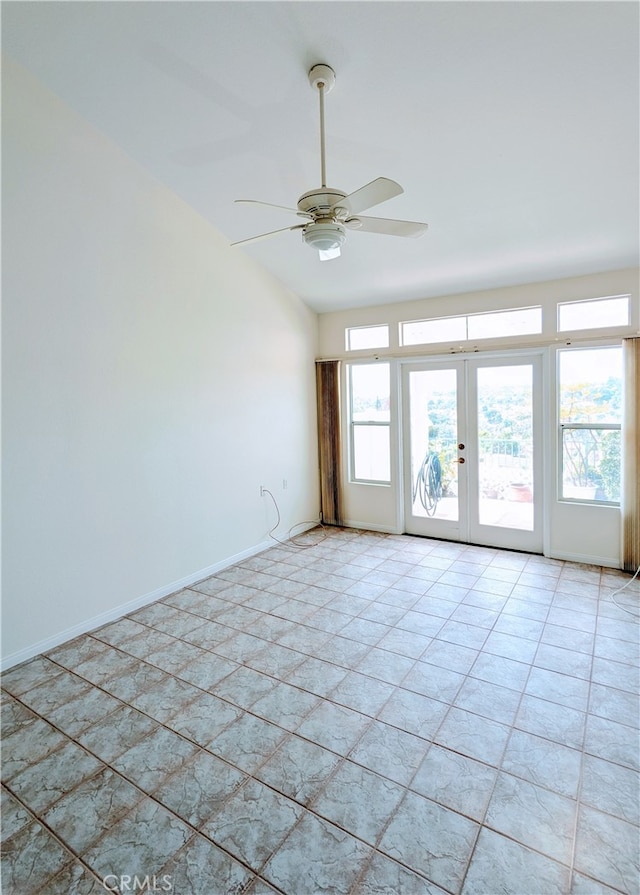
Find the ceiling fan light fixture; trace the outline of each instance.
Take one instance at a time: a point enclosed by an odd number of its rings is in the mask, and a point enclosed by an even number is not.
[[[324,250],[319,250],[318,255],[320,261],[329,261],[341,256],[341,250],[339,247],[334,249]]]
[[[303,232],[303,238],[306,244],[317,250],[326,251],[340,248],[344,243],[346,239],[345,227],[338,223],[330,222],[315,222],[306,226]]]

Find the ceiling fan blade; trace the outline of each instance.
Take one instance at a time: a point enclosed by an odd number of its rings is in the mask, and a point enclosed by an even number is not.
[[[352,193],[346,196],[346,198],[336,203],[334,207],[346,204],[349,209],[351,214],[358,214],[358,213],[403,193],[403,188],[397,183],[387,178],[381,177],[369,183]]]
[[[425,223],[361,216],[346,219],[345,226],[349,229],[357,230],[368,232],[405,237],[418,237],[424,234],[428,228],[428,224]]]
[[[280,229],[242,240],[231,243],[231,246],[245,245],[254,242],[271,237],[279,233],[295,230],[302,229],[308,225],[306,224],[293,225],[293,226]]]
[[[258,205],[277,209],[296,214],[297,215],[311,219],[312,215],[299,211],[298,209],[265,202],[258,200],[237,199],[233,201],[237,203]]]
[[[325,250],[319,249],[319,261],[326,261],[334,259],[340,257],[341,253],[340,246],[334,248]]]

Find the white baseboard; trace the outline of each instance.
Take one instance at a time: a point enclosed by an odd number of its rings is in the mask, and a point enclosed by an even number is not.
[[[3,657],[0,663],[0,670],[5,671],[14,666],[49,651],[62,644],[80,635],[94,630],[120,618],[148,604],[163,598],[177,591],[203,580],[221,570],[232,566],[273,546],[275,541],[267,540],[250,548],[148,593],[91,618],[16,652]]]
[[[618,569],[622,569],[622,563],[618,557],[586,555],[569,553],[548,552],[545,550],[542,555],[554,559]],[[402,530],[383,525],[379,525],[367,522],[361,522],[353,520],[346,520],[343,525],[346,527],[364,530],[368,530],[390,534],[403,534]]]
[[[618,569],[622,569],[622,564],[619,558],[607,557],[603,556],[585,555],[571,553],[557,552],[551,552],[543,554],[549,558],[579,563],[598,566],[608,567]]]
[[[3,657],[0,661],[0,671],[4,671],[50,650],[78,636],[89,632],[118,619],[148,604],[161,599],[181,589],[196,583],[222,570],[264,551],[276,543],[270,539],[207,567],[91,618],[16,652]],[[619,569],[623,566],[618,558],[564,553],[548,554],[551,558]],[[386,526],[352,520],[345,520],[344,527],[376,531],[389,534],[402,534]]]
[[[345,520],[344,525],[345,527],[378,532],[389,534],[402,534],[401,529],[395,529],[392,527],[366,522],[361,522],[354,520]]]

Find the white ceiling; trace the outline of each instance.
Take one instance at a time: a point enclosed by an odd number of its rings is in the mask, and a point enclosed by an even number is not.
[[[406,192],[369,212],[373,215],[429,222],[429,232],[419,240],[350,232],[341,258],[323,263],[293,232],[242,248],[319,312],[584,274],[638,265],[638,4],[632,2],[348,2],[4,2],[2,12],[2,48],[233,241],[300,222],[280,211],[233,204],[235,198],[253,198],[294,207],[300,194],[320,185],[318,99],[306,77],[315,62],[326,62],[336,70],[337,84],[326,100],[328,183],[348,193],[381,175],[401,182]]]

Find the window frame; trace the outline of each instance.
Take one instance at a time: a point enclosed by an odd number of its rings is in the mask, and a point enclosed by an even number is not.
[[[359,484],[388,487],[392,485],[392,476],[393,462],[391,436],[391,410],[392,366],[390,360],[382,360],[378,361],[364,361],[346,364],[347,403],[348,449],[348,484]],[[356,367],[385,365],[388,369],[389,381],[389,398],[390,404],[389,419],[384,421],[378,420],[353,420],[353,387],[352,370]],[[355,468],[356,464],[355,435],[355,430],[359,427],[379,427],[387,429],[389,444],[389,479],[372,479],[356,477]]]
[[[564,495],[564,433],[568,431],[585,430],[602,432],[607,431],[615,431],[622,432],[622,423],[588,422],[584,423],[574,422],[563,422],[560,417],[561,411],[561,357],[564,352],[573,351],[596,350],[608,350],[622,347],[620,342],[613,342],[604,344],[584,344],[568,347],[559,348],[556,352],[556,417],[557,439],[556,443],[557,463],[557,499],[559,503],[611,507],[620,507],[622,501],[603,500],[592,497],[574,497]]]

